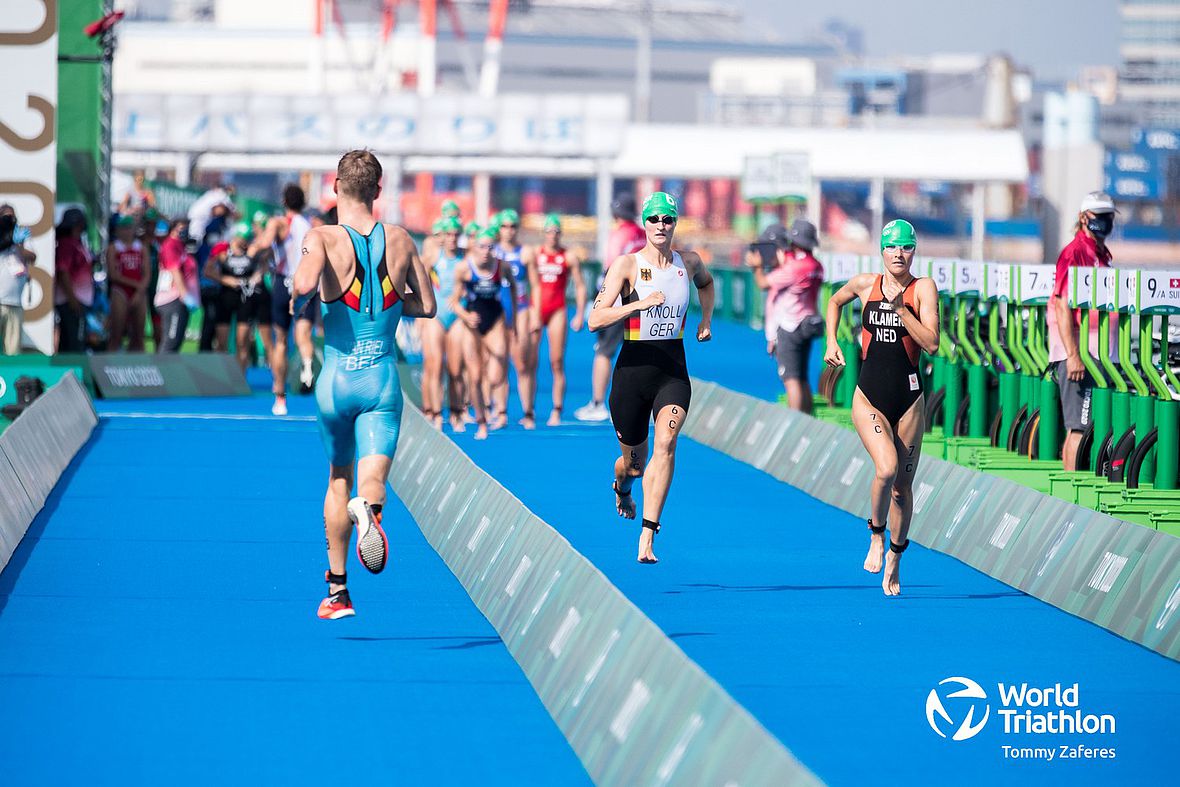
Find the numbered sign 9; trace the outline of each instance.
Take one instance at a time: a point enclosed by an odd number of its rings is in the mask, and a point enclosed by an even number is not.
[[[1092,305],[1093,299],[1094,273],[1096,269],[1091,267],[1070,267],[1068,273],[1068,284],[1067,291],[1069,305],[1078,308],[1088,308]]]
[[[1011,275],[1012,265],[1003,263],[987,263],[985,267],[986,275],[986,294],[988,298],[1003,302],[1008,302],[1012,298],[1011,285]]]
[[[1019,266],[1019,302],[1023,305],[1033,305],[1046,304],[1052,294],[1054,281],[1055,267],[1050,265],[1039,265],[1032,264]]]
[[[1154,315],[1180,314],[1180,270],[1145,270],[1140,272],[1140,282],[1138,308],[1139,314]]]
[[[954,274],[955,260],[933,260],[930,266],[930,276],[934,281],[939,292],[944,293],[953,294],[954,290]]]
[[[1117,272],[1114,268],[1098,268],[1094,270],[1093,307],[1104,310],[1114,310],[1116,306]]]
[[[1116,306],[1118,311],[1124,313],[1134,313],[1138,306],[1139,286],[1139,279],[1140,271],[1136,269],[1119,269],[1117,276],[1118,281]]]
[[[983,262],[959,260],[955,263],[954,274],[954,293],[959,296],[970,296],[979,297],[983,290],[983,276],[984,266]]]

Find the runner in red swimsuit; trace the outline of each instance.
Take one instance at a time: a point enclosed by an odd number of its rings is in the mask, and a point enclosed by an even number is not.
[[[566,296],[569,278],[573,277],[575,288],[576,311],[568,326],[575,331],[580,331],[583,325],[586,297],[586,289],[577,255],[560,245],[561,224],[558,214],[552,212],[546,216],[543,227],[546,241],[536,251],[536,261],[540,284],[541,326],[548,335],[550,364],[553,378],[552,393],[552,410],[547,423],[550,427],[560,425],[566,384],[564,357],[567,336],[566,319]]]
[[[135,352],[144,352],[144,339],[147,310],[146,290],[148,285],[147,257],[142,243],[135,238],[135,218],[129,215],[119,217],[116,227],[115,239],[108,248],[106,258],[109,280],[110,310],[108,352],[122,349],[124,338],[128,338],[128,350]]]

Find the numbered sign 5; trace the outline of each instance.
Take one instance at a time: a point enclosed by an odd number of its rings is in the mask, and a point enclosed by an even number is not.
[[[1055,266],[1030,264],[1019,266],[1019,302],[1024,305],[1031,305],[1046,304],[1053,292]]]
[[[1093,307],[1104,310],[1112,310],[1116,308],[1117,272],[1114,268],[1098,268],[1094,270]]]
[[[955,264],[954,291],[956,295],[978,297],[983,291],[983,274],[984,266],[982,262],[960,260]]]
[[[939,292],[953,294],[954,292],[954,276],[955,260],[933,260],[930,266],[930,276],[934,281]]]
[[[1144,270],[1140,272],[1140,280],[1138,310],[1140,314],[1151,315],[1180,313],[1180,270]]]
[[[1069,277],[1067,289],[1067,297],[1070,306],[1077,308],[1089,308],[1093,301],[1094,273],[1096,268],[1088,267],[1071,267],[1068,272]]]
[[[1119,269],[1118,276],[1117,301],[1116,305],[1119,312],[1132,313],[1137,310],[1140,285],[1139,281],[1140,271],[1136,269]]]
[[[1011,265],[1002,263],[986,263],[986,294],[988,298],[1003,302],[1008,302],[1012,298],[1011,285]]]

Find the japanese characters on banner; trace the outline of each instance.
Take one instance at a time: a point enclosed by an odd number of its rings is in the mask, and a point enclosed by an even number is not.
[[[618,154],[628,117],[628,99],[621,95],[536,95],[508,94],[492,98],[464,95],[439,95],[426,100],[408,93],[375,98],[343,97],[118,95],[114,110],[114,147],[125,150],[220,152],[335,152],[363,146],[384,154],[423,155],[490,155],[608,156]]]
[[[0,203],[11,204],[16,211],[18,226],[30,229],[30,236],[23,244],[38,255],[23,294],[24,316],[23,343],[47,354],[52,352],[53,323],[54,217],[56,182],[57,46],[58,0],[5,0],[3,17],[0,21],[0,86]]]

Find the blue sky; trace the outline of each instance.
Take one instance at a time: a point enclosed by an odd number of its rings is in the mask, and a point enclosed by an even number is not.
[[[817,3],[798,0],[740,0],[744,7],[747,26],[752,31],[772,30],[776,36],[789,40],[800,40],[821,29],[825,20],[834,17],[856,24],[864,31],[867,55],[876,56],[904,53],[921,54],[1007,51],[1017,63],[1031,66],[1037,79],[1070,80],[1082,65],[1118,65],[1119,12],[1117,0],[985,0],[981,3],[940,0],[823,0]]]

